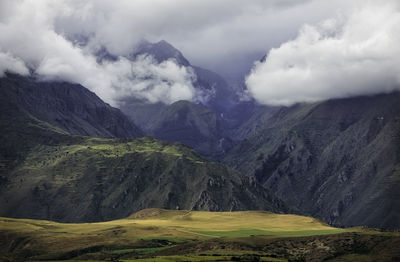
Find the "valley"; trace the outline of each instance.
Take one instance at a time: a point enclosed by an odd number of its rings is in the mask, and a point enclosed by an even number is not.
[[[345,1],[290,0],[250,1],[125,0],[103,1],[0,0],[0,262],[77,262],[256,261],[285,262],[400,262],[400,39],[400,5],[397,0]]]

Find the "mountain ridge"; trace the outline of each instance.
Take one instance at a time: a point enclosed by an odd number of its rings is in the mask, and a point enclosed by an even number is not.
[[[15,101],[15,104],[28,112],[35,117],[62,129],[73,135],[78,135],[104,137],[115,137],[126,138],[143,136],[142,131],[137,127],[118,109],[112,107],[103,101],[94,93],[80,85],[64,82],[50,81],[40,81],[34,78],[29,78],[7,73],[7,77],[0,78],[0,91],[2,96],[6,96],[11,100]]]
[[[400,103],[400,93],[396,93],[331,100],[310,104],[300,104],[279,109],[275,114],[267,115],[260,127],[233,149],[223,161],[229,165],[255,178],[269,190],[274,192],[291,206],[297,206],[301,213],[318,217],[331,224],[338,226],[348,226],[363,225],[382,228],[399,228],[400,214],[399,206],[400,174]]]

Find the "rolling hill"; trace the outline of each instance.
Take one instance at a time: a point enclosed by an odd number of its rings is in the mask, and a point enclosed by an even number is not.
[[[4,261],[88,261],[240,261],[375,261],[394,261],[400,257],[399,250],[395,248],[400,240],[399,233],[388,233],[358,228],[348,229],[333,228],[313,218],[256,211],[234,212],[212,212],[180,210],[176,211],[157,209],[145,209],[123,219],[99,223],[67,224],[41,220],[0,218],[0,258]]]

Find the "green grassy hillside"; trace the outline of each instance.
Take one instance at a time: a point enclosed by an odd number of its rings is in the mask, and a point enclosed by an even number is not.
[[[118,140],[94,138],[81,138],[80,142],[45,145],[41,144],[32,148],[21,163],[4,176],[5,180],[1,191],[0,214],[4,216],[46,219],[61,221],[100,221],[121,218],[143,208],[152,207],[221,211],[255,209],[276,211],[285,210],[283,203],[265,192],[263,188],[250,179],[220,164],[209,162],[199,156],[192,150],[180,144],[163,143],[151,138],[145,138],[130,140]]]
[[[136,259],[143,261],[235,261],[254,261],[258,259],[265,261],[286,261],[290,259],[304,259],[309,258],[313,261],[321,261],[328,258],[335,258],[345,255],[374,257],[373,253],[364,249],[370,246],[386,244],[389,248],[399,242],[399,234],[378,232],[358,229],[340,229],[331,227],[313,218],[294,215],[277,214],[257,211],[235,212],[173,211],[158,209],[146,209],[124,219],[98,223],[66,224],[40,220],[0,218],[0,258],[6,261],[45,260],[94,260],[98,261],[111,260],[130,261]],[[386,253],[389,258],[395,257],[398,252]]]

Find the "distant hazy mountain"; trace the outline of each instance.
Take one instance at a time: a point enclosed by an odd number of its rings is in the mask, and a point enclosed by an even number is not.
[[[200,104],[196,104],[189,101],[179,101],[170,105],[166,105],[161,103],[154,104],[150,104],[131,98],[120,105],[121,110],[132,118],[144,131],[147,134],[166,141],[177,141],[193,148],[202,155],[215,160],[220,159],[225,155],[226,151],[232,148],[233,144],[230,138],[226,135],[227,133],[224,129],[224,123],[220,116],[214,111]]]
[[[157,62],[161,63],[162,62],[173,58],[179,65],[189,67],[189,66],[193,69],[197,79],[193,84],[197,88],[214,94],[204,105],[220,113],[224,112],[232,107],[236,99],[236,93],[221,76],[214,72],[193,65],[185,58],[181,52],[166,41],[163,40],[154,44],[146,41],[142,41],[133,53],[129,54],[127,57],[132,60],[136,59],[137,56],[147,54],[153,56]]]
[[[99,221],[125,217],[141,209],[149,207],[221,211],[256,209],[275,211],[287,210],[284,204],[267,191],[253,179],[245,176],[221,164],[210,162],[199,156],[191,149],[181,144],[162,143],[153,138],[127,139],[116,139],[87,137],[69,134],[80,131],[77,126],[82,122],[85,136],[89,132],[110,136],[114,134],[98,123],[94,125],[91,121],[96,120],[103,114],[124,115],[105,104],[92,93],[81,86],[62,83],[38,83],[33,79],[12,76],[0,79],[1,86],[0,107],[0,216],[49,219],[61,221]],[[124,126],[125,121],[115,121],[118,129]],[[41,110],[48,105],[48,113]],[[91,102],[83,103],[87,97]],[[78,92],[80,97],[72,96]]]
[[[158,115],[158,120],[152,128],[152,135],[163,140],[170,141],[178,141],[194,148],[201,154],[214,159],[221,159],[233,145],[232,141],[228,137],[224,137],[224,130],[216,113],[210,109],[204,107],[204,106],[192,103],[188,101],[178,101],[169,106]]]
[[[127,57],[134,60],[138,55],[145,54],[152,55],[159,63],[169,59],[175,59],[178,64],[184,66],[191,66],[195,72],[197,80],[193,83],[196,88],[215,94],[205,104],[198,104],[187,101],[181,101],[168,105],[160,103],[156,104],[152,104],[129,97],[122,99],[120,106],[121,110],[126,114],[148,134],[158,138],[170,141],[178,141],[192,147],[198,152],[213,159],[219,159],[232,145],[231,138],[228,137],[225,131],[226,121],[224,117],[234,106],[237,100],[236,94],[223,78],[217,74],[205,69],[191,65],[189,61],[183,56],[181,52],[165,41],[161,41],[157,43],[150,43],[144,40],[135,51]],[[213,121],[208,121],[207,117],[211,117]]]
[[[342,226],[364,225],[388,228],[400,228],[400,93],[332,100],[318,103],[298,105],[279,109],[275,112],[269,112],[258,118],[258,125],[251,134],[232,150],[224,161],[229,165],[255,178],[269,190],[274,192],[290,206],[297,206],[302,213],[319,217],[332,224]]]
[[[138,55],[147,54],[152,55],[156,61],[160,63],[169,59],[175,59],[178,64],[185,66],[190,66],[189,61],[184,57],[182,53],[170,44],[163,40],[156,43],[151,43],[147,41],[143,40],[138,46],[133,53],[129,54],[128,57],[129,59],[134,60]]]

